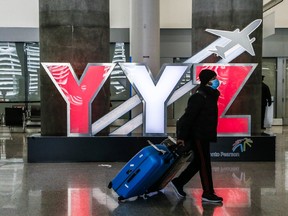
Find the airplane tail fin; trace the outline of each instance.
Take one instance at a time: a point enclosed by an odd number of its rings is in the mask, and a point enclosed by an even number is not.
[[[219,56],[224,59],[225,59],[225,52],[228,51],[224,48],[226,47],[216,46],[215,45],[216,50],[214,50],[214,53],[218,56]]]

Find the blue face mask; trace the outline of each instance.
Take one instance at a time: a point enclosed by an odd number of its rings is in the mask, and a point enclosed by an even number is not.
[[[211,81],[212,85],[211,83],[211,88],[216,89],[219,87],[220,83],[218,79],[215,79]]]

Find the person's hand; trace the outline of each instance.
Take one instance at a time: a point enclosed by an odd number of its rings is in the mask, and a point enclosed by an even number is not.
[[[184,145],[184,140],[177,139],[177,143],[176,141],[177,145],[184,146],[185,144]]]

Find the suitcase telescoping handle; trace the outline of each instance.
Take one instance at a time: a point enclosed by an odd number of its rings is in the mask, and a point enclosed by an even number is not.
[[[168,139],[173,142],[173,144],[177,145],[177,141],[173,138],[170,136],[168,136]]]
[[[147,140],[150,145],[159,152],[163,154],[167,153],[166,152],[165,150],[160,149],[149,140]]]
[[[173,138],[170,136],[169,136],[160,143],[163,144],[167,146],[168,147],[172,147],[177,146],[177,141]]]

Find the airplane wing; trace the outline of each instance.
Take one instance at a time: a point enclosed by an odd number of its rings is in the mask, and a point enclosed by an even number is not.
[[[243,47],[250,55],[254,56],[255,54],[252,44],[255,40],[256,40],[254,36],[251,40],[247,35],[247,39],[244,39],[244,37],[242,42],[239,41],[239,45]]]
[[[216,29],[208,29],[204,30],[215,35],[226,38],[227,39],[232,40],[232,39],[234,36],[235,35],[238,33],[239,33],[239,29],[237,29],[233,31],[216,30],[214,30]]]

